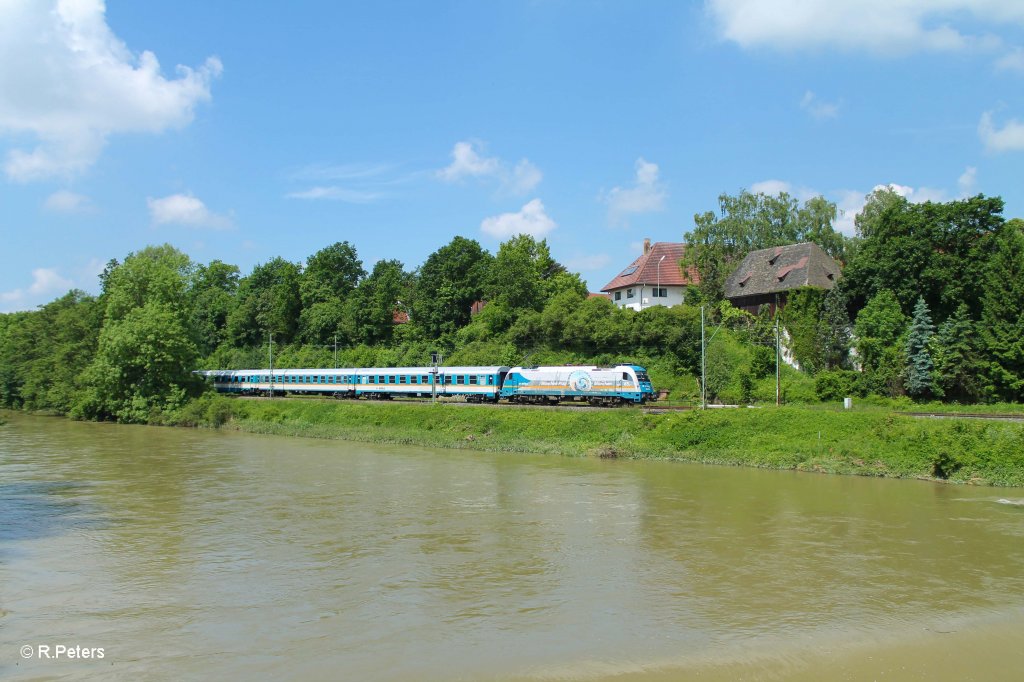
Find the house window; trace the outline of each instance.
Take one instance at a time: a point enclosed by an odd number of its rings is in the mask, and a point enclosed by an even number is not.
[[[614,297],[615,300],[617,301],[621,300],[622,295],[622,291],[616,291]]]
[[[634,291],[632,288],[628,289],[627,290],[627,299],[635,297],[634,296]]]
[[[652,288],[652,297],[659,298],[663,298],[667,297],[667,288]]]

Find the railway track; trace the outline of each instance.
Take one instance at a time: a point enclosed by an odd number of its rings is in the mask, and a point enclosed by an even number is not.
[[[932,418],[937,419],[960,418],[984,420],[1011,421],[1020,422],[1024,422],[1024,414],[1000,413],[993,414],[979,413],[951,412],[911,412],[898,412],[897,414],[919,418]]]
[[[438,403],[458,407],[477,407],[482,406],[503,409],[515,408],[520,409],[548,410],[589,411],[620,410],[640,410],[646,413],[655,414],[691,410],[695,408],[689,406],[648,404],[641,406],[630,405],[618,406],[593,406],[582,403],[565,403],[550,405],[498,402],[500,403],[473,403],[461,400],[445,399],[439,399]],[[324,400],[322,396],[280,396],[272,398],[261,396],[236,396],[238,400]],[[403,398],[394,398],[390,400],[368,400],[362,402],[375,403],[408,404],[416,404],[421,405],[429,403],[429,399]]]

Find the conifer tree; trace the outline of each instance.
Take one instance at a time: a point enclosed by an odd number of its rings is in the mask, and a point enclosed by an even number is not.
[[[929,344],[934,332],[934,328],[928,307],[923,297],[919,297],[915,307],[909,331],[907,345],[907,363],[905,385],[908,394],[915,398],[925,398],[934,394],[933,365]]]
[[[932,338],[931,348],[934,365],[935,382],[945,399],[963,402],[974,402],[981,396],[980,378],[983,373],[984,366],[980,359],[975,323],[970,319],[966,304],[961,304],[952,316],[940,325],[937,332]]]

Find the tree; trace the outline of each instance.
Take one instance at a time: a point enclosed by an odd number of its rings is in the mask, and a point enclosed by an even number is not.
[[[935,381],[945,399],[961,402],[975,402],[982,394],[982,378],[985,368],[980,356],[977,330],[974,322],[970,319],[966,304],[961,304],[952,316],[940,325],[936,334],[932,337],[931,352],[934,364],[934,373]]]
[[[558,274],[564,272],[565,268],[552,258],[546,240],[538,241],[531,236],[520,234],[501,244],[490,274],[488,297],[492,303],[497,303],[507,310],[531,309],[537,311],[543,310],[549,293],[546,281]]]
[[[310,256],[300,278],[299,287],[302,306],[299,325],[301,338],[308,343],[323,344],[337,332],[342,323],[346,301],[366,274],[354,248],[349,242],[343,240],[323,249]]]
[[[191,373],[196,364],[195,330],[189,328],[188,282],[195,269],[189,258],[169,245],[149,247],[127,257],[123,263],[111,270],[105,282],[106,315],[99,336],[95,358],[83,374],[83,389],[76,399],[71,413],[92,418],[112,418],[127,422],[150,422],[155,413],[180,406],[188,394],[198,389],[198,383]]]
[[[295,264],[278,257],[264,264],[257,265],[251,274],[241,280],[236,299],[236,306],[228,316],[228,335],[233,343],[240,346],[258,345],[266,342],[268,333],[273,333],[278,342],[287,343],[295,337],[298,328],[301,305],[299,286],[300,270]]]
[[[483,298],[494,259],[477,241],[457,236],[453,240],[430,255],[417,273],[415,299],[411,302],[414,320],[430,338],[436,338],[455,331],[469,323],[471,304]]]
[[[189,323],[195,334],[195,340],[200,353],[206,356],[227,339],[227,320],[234,303],[239,281],[239,267],[224,263],[219,260],[214,260],[208,265],[197,264],[190,279],[188,296],[191,304]]]
[[[896,345],[906,326],[906,319],[894,294],[888,290],[883,290],[870,300],[857,316],[854,327],[856,348],[863,368],[869,371],[878,368],[885,350]]]
[[[1024,399],[1024,302],[1024,220],[1016,219],[1009,222],[995,241],[995,249],[985,272],[980,326],[982,343],[987,362],[986,375],[989,393],[1003,400],[1019,401]]]
[[[128,423],[145,423],[153,420],[157,412],[181,407],[188,394],[198,390],[198,382],[191,373],[197,358],[196,348],[179,313],[164,302],[153,300],[129,311],[122,319],[108,320],[100,334],[96,359],[85,372],[86,388],[75,407],[76,414],[92,418],[111,418]]]
[[[404,311],[401,297],[411,289],[412,281],[411,276],[405,273],[402,263],[397,260],[381,260],[376,263],[370,275],[361,282],[347,304],[347,315],[350,321],[349,333],[357,341],[370,344],[390,341],[393,333],[395,312]]]
[[[908,331],[906,352],[908,363],[906,369],[905,388],[910,396],[916,398],[926,398],[934,395],[935,391],[930,343],[934,330],[927,304],[922,297],[919,297],[914,309],[913,317]]]
[[[989,198],[981,196],[945,203],[912,204],[889,189],[880,189],[869,196],[864,211],[857,219],[857,228],[863,239],[844,272],[845,285],[855,310],[883,289],[892,290],[905,313],[910,312],[918,296],[923,296],[930,310],[939,319],[945,319],[962,303],[966,303],[970,311],[978,311],[986,263],[992,250],[992,241],[1003,228],[1003,202],[999,197]]]

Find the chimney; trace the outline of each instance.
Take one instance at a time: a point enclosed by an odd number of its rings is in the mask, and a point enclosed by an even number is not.
[[[643,254],[646,255],[650,252],[651,247],[651,243],[650,238],[645,238],[643,244]]]

